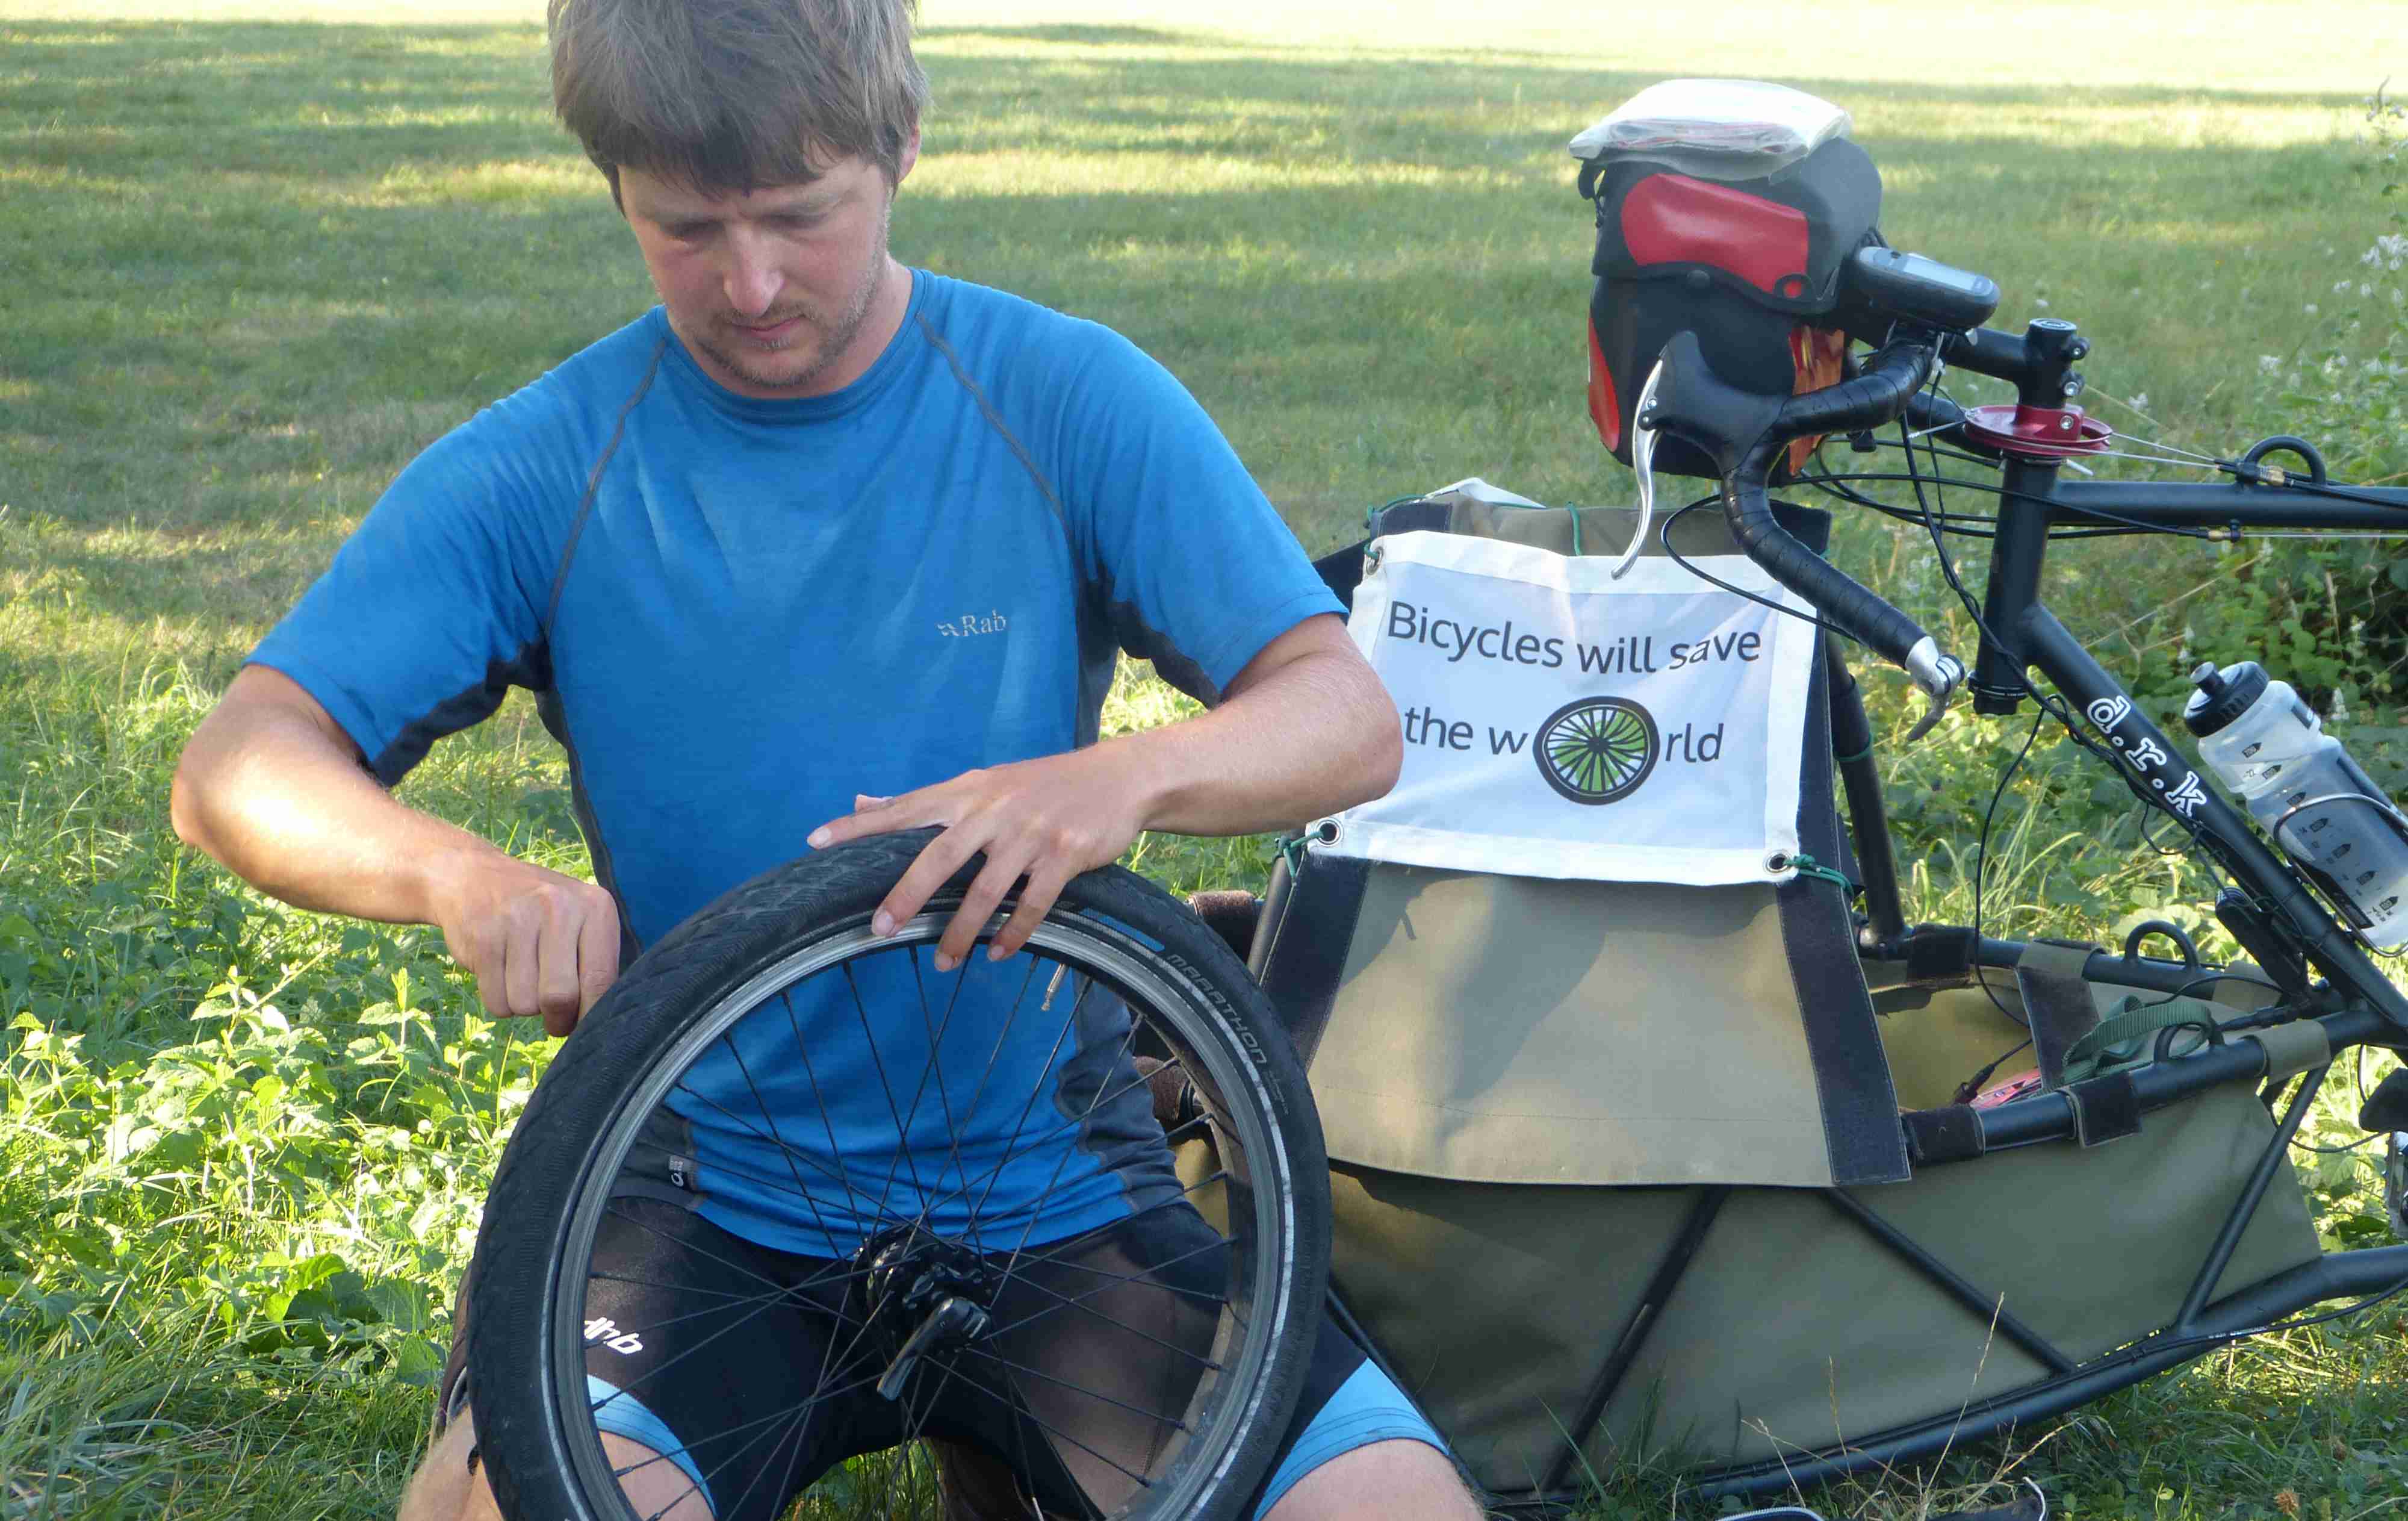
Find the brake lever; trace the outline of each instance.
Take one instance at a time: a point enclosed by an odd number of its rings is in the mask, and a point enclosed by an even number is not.
[[[1627,573],[1641,552],[1648,537],[1655,505],[1655,485],[1653,461],[1659,436],[1652,422],[1656,394],[1664,371],[1664,361],[1659,356],[1638,395],[1633,412],[1635,434],[1632,443],[1632,466],[1637,478],[1640,508],[1638,524],[1629,543],[1608,573],[1610,580],[1619,580]]]
[[[1934,639],[1927,634],[1910,652],[1902,667],[1928,699],[1926,712],[1904,738],[1907,744],[1918,740],[1935,725],[1966,673],[1963,664],[1941,650]]]

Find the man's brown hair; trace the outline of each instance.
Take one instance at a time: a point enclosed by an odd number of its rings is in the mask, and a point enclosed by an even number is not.
[[[738,193],[812,180],[834,159],[859,155],[895,179],[928,94],[927,80],[910,48],[914,0],[551,0],[548,8],[555,109],[618,192],[618,167],[630,166],[708,192]]]

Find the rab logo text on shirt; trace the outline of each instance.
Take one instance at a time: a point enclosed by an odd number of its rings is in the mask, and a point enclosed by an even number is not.
[[[965,638],[1004,632],[1008,625],[1008,618],[998,610],[993,610],[983,616],[967,612],[957,619],[939,623],[936,627],[942,636],[950,638]]]

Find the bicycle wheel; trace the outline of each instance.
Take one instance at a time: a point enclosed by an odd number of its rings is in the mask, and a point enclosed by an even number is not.
[[[1595,697],[1575,700],[1552,714],[1537,730],[1531,748],[1541,775],[1561,796],[1584,805],[1600,805],[1615,801],[1634,792],[1653,770],[1660,751],[1656,724],[1644,708],[1625,698]]]
[[[935,944],[980,863],[975,860],[896,935],[874,937],[869,916],[933,830],[819,852],[735,890],[659,941],[589,1012],[537,1088],[502,1158],[479,1237],[466,1337],[479,1440],[502,1510],[522,1521],[649,1521],[699,1499],[714,1515],[937,1516],[928,1441],[982,1450],[1051,1513],[1135,1517],[1234,1517],[1258,1485],[1285,1430],[1321,1317],[1330,1210],[1321,1134],[1296,1056],[1241,963],[1182,905],[1119,868],[1077,878],[1019,955],[936,971]],[[675,1391],[703,1369],[752,1356],[790,1369],[790,1327],[806,1327],[815,1359],[779,1409],[748,1408],[705,1431]],[[695,1216],[777,1254],[774,1274],[723,1243],[684,1260],[739,1273],[629,1271],[615,1241],[685,1232]],[[606,1428],[675,1461],[640,1477]],[[594,1311],[640,1291],[645,1324]],[[633,1378],[608,1352],[653,1359]],[[613,1424],[639,1404],[661,1427]]]

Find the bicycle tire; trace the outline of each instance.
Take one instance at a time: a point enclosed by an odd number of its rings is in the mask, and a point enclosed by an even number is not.
[[[645,1125],[701,1057],[778,989],[840,968],[859,1004],[855,970],[873,957],[912,957],[914,981],[981,863],[975,858],[892,938],[871,936],[869,916],[935,830],[917,830],[828,850],[779,868],[721,897],[638,959],[579,1025],[533,1094],[498,1166],[480,1232],[466,1336],[480,1446],[503,1513],[520,1521],[642,1521],[619,1491],[587,1403],[585,1291],[595,1241]],[[1199,1361],[1172,1436],[1164,1411],[1149,1412],[1161,1446],[1147,1468],[1121,1501],[1086,1508],[1119,1517],[1235,1517],[1259,1485],[1289,1424],[1322,1314],[1329,1237],[1328,1179],[1319,1124],[1286,1033],[1241,963],[1182,905],[1131,873],[1112,867],[1074,879],[1014,962],[1053,963],[1047,1007],[1070,971],[1085,980],[1061,1024],[1067,1033],[1095,986],[1120,997],[1131,1018],[1113,1062],[1130,1062],[1140,1045],[1164,1054],[1194,1101],[1167,1137],[1219,1165],[1200,1184],[1181,1174],[1181,1199],[1221,1204],[1225,1244],[1209,1356]],[[917,1217],[891,1222],[896,1252],[948,1250],[966,1262],[980,1232],[939,1240],[924,1200]],[[887,1466],[885,1508],[845,1513],[904,1515],[923,1503],[910,1454]],[[986,1342],[976,1340],[925,1362],[949,1383]],[[871,1239],[852,1264],[860,1283],[891,1284]],[[900,1132],[911,1132],[921,1102],[901,1112],[892,1090],[885,1100]],[[1190,1309],[1197,1297],[1165,1281],[1166,1299]],[[1001,1373],[1009,1397],[1027,1401],[1026,1380]],[[982,946],[1012,910],[1008,900],[981,934]],[[848,1461],[845,1483],[858,1492],[864,1471]],[[975,950],[954,976],[985,958]]]

